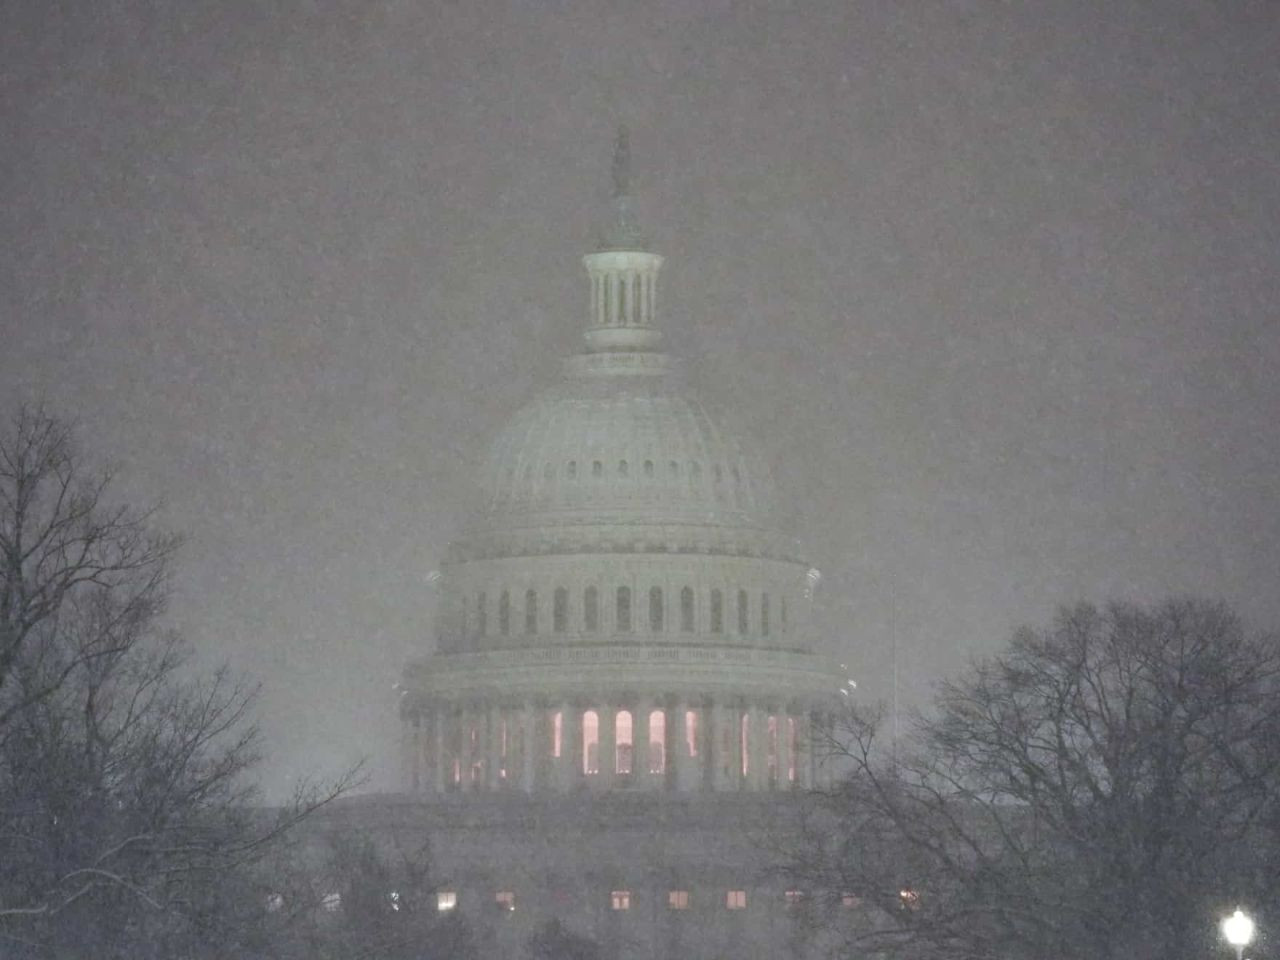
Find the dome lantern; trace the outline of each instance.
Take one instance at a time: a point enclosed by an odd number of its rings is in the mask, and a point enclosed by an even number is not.
[[[663,261],[661,256],[644,250],[646,243],[632,209],[629,140],[626,128],[621,127],[618,134],[613,163],[613,196],[614,218],[597,251],[583,258],[592,284],[588,328],[585,335],[588,352],[651,352],[657,350],[662,335],[655,325],[657,313],[657,276]]]

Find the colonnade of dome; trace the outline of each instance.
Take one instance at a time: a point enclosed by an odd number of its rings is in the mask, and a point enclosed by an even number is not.
[[[484,698],[468,701],[440,701],[409,713],[404,762],[411,791],[437,793],[470,792],[569,792],[583,789],[680,792],[784,790],[811,786],[822,773],[811,746],[812,732],[822,717],[801,703],[729,695],[690,698],[671,695],[535,699]]]

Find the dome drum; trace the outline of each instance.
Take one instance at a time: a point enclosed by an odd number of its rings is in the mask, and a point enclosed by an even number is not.
[[[811,605],[805,567],[789,562],[762,559],[636,554],[585,558],[572,555],[540,557],[532,564],[528,558],[506,558],[447,566],[441,582],[441,609],[437,618],[437,647],[443,653],[574,644],[633,645],[679,644],[806,649]]]

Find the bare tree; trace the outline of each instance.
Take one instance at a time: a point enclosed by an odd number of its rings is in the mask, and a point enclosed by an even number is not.
[[[933,712],[916,720],[909,743],[892,752],[880,744],[880,713],[853,712],[831,745],[852,768],[847,780],[815,802],[807,817],[807,840],[788,868],[796,880],[825,895],[827,932],[841,949],[888,956],[952,958],[1188,958],[1209,955],[1217,917],[1238,902],[1265,908],[1280,872],[1280,646],[1274,636],[1249,637],[1224,604],[1178,599],[1150,609],[1126,604],[1063,610],[1049,629],[1020,631],[1004,655],[977,664],[963,677],[940,688]]]
[[[271,815],[262,812],[247,776],[258,759],[258,734],[248,717],[257,691],[220,670],[208,676],[189,670],[184,642],[160,625],[176,538],[151,531],[151,515],[108,503],[109,474],[86,472],[65,424],[39,411],[23,409],[0,439],[0,865],[0,952],[7,956],[120,957],[229,955],[234,944],[253,942],[264,909],[254,867],[293,824],[350,784],[350,776],[324,790],[301,792],[292,805]]]

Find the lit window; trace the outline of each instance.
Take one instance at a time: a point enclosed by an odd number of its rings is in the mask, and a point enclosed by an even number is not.
[[[655,710],[650,713],[649,720],[648,768],[649,774],[663,774],[665,770],[665,712],[661,710]]]
[[[740,910],[746,908],[746,890],[728,890],[726,898],[726,907],[730,910]]]
[[[400,912],[402,904],[401,897],[398,891],[392,891],[387,895],[393,912]]]
[[[501,910],[509,912],[515,910],[515,895],[513,891],[500,891],[495,894],[495,900],[497,907]]]
[[[629,910],[631,898],[629,890],[616,890],[611,892],[611,908],[616,911],[623,910]]]
[[[850,892],[846,892],[841,895],[841,906],[846,909],[851,909],[855,908],[859,905],[860,901],[856,894]]]
[[[744,778],[748,776],[749,772],[750,740],[750,721],[748,713],[743,711],[740,722],[740,738],[739,749],[741,760],[741,774]]]
[[[689,891],[685,890],[670,890],[668,896],[668,905],[670,909],[677,910],[687,910],[689,907]]]
[[[559,759],[562,756],[563,716],[562,712],[556,711],[552,717],[552,756]]]
[[[615,761],[615,772],[619,775],[630,775],[633,770],[633,729],[632,714],[628,711],[624,710],[618,712],[615,717],[616,756]]]
[[[341,894],[336,892],[331,892],[323,896],[321,903],[323,910],[327,912],[335,912],[341,908]]]
[[[788,890],[784,892],[784,901],[787,906],[792,907],[799,905],[804,899],[802,891],[797,890]]]
[[[692,758],[698,757],[698,713],[694,710],[687,710],[685,718],[685,726],[687,755]]]
[[[457,891],[445,890],[443,891],[438,891],[436,896],[437,904],[437,910],[440,912],[446,912],[454,910],[457,905]]]
[[[919,893],[909,888],[905,888],[900,891],[900,900],[904,909],[909,910],[915,910],[919,904]]]
[[[598,630],[599,616],[598,592],[596,586],[588,586],[584,593],[584,631],[590,633],[594,633]]]
[[[282,894],[278,893],[272,893],[267,896],[265,903],[266,912],[273,913],[277,912],[284,907],[284,898]]]
[[[694,632],[694,594],[692,588],[685,586],[681,592],[681,631],[687,633]]]
[[[585,776],[597,775],[599,771],[599,721],[597,712],[588,710],[582,715],[583,757],[583,770]]]

